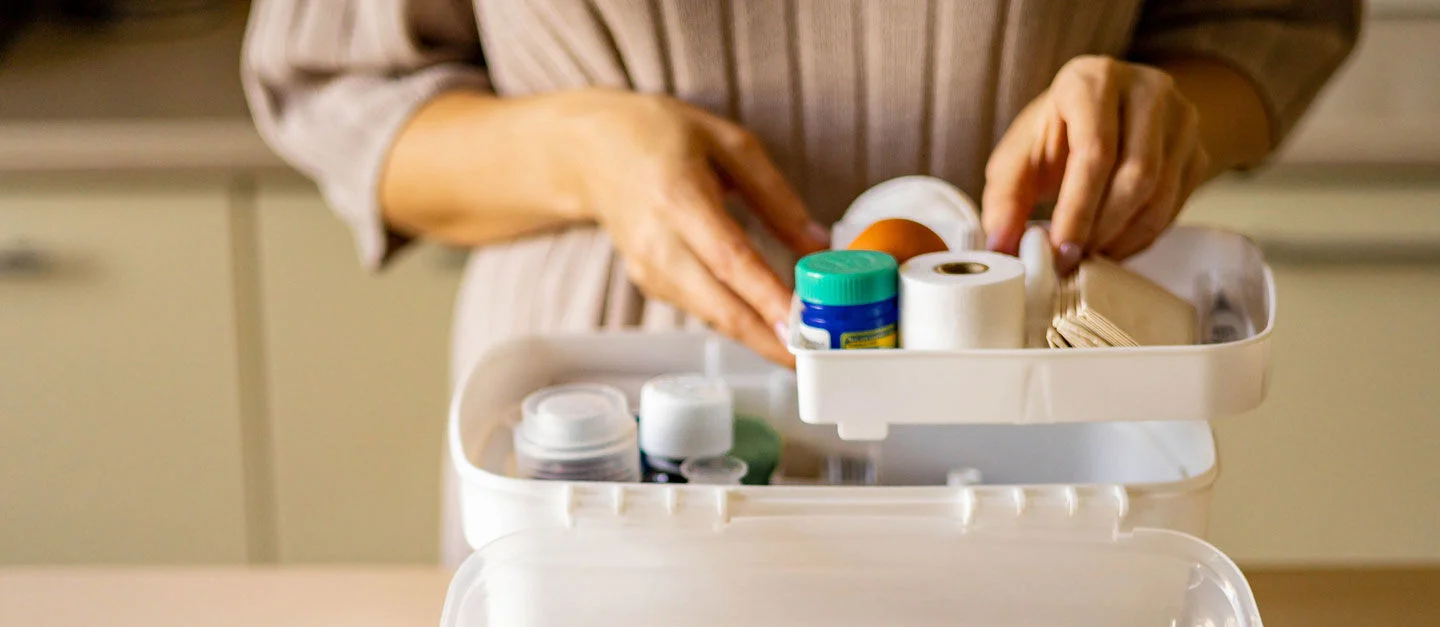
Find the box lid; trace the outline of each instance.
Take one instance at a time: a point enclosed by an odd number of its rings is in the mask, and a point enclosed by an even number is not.
[[[1124,500],[1008,500],[1004,488],[968,490],[967,517],[740,517],[708,526],[691,524],[626,524],[623,520],[583,519],[566,528],[537,529],[505,536],[472,554],[453,580],[442,619],[444,627],[613,625],[762,626],[822,625],[829,627],[884,625],[1038,625],[1162,627],[1216,625],[1256,627],[1262,624],[1247,582],[1232,562],[1215,548],[1185,533],[1147,529],[1120,530]]]

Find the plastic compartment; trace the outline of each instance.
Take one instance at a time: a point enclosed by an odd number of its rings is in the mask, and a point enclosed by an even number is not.
[[[1176,421],[1207,420],[1249,411],[1261,403],[1268,389],[1271,332],[1275,314],[1274,278],[1258,247],[1245,236],[1214,229],[1179,226],[1168,231],[1151,249],[1127,261],[1127,266],[1195,304],[1200,314],[1200,336],[1225,341],[1185,346],[1084,349],[1025,349],[953,351],[875,350],[812,350],[801,347],[797,332],[789,336],[790,351],[796,355],[800,419],[811,424],[837,424],[840,436],[848,440],[881,440],[895,424],[1032,424],[1110,421]],[[1223,307],[1224,317],[1209,315]],[[798,307],[790,328],[797,328]]]
[[[632,334],[524,338],[496,347],[472,370],[450,408],[449,443],[461,480],[462,519],[468,543],[480,548],[514,533],[608,525],[729,528],[742,521],[824,518],[864,519],[876,516],[934,522],[955,531],[997,516],[1015,516],[1048,499],[1066,504],[1061,520],[1081,520],[1094,499],[1106,514],[1101,535],[1132,527],[1176,530],[1203,536],[1217,460],[1208,422],[1141,422],[1013,426],[971,425],[899,427],[880,445],[881,481],[907,486],[855,487],[785,485],[736,487],[539,481],[512,478],[512,430],[525,395],[547,385],[575,382],[608,383],[623,389],[634,403],[645,380],[663,373],[700,372],[724,378],[734,392],[737,411],[769,419],[786,438],[822,452],[854,446],[837,438],[834,430],[801,423],[797,415],[794,372],[775,367],[731,342],[704,333]],[[976,487],[945,487],[948,470],[961,466],[980,469],[988,485]],[[905,405],[902,399],[893,399],[892,416]]]

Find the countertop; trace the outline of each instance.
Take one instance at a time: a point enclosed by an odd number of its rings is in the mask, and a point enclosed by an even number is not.
[[[0,567],[0,625],[36,627],[94,625],[162,627],[227,626],[308,627],[437,626],[451,574],[427,567],[294,567],[272,568],[216,567],[175,568],[77,567]],[[1248,574],[1267,627],[1324,627],[1440,625],[1440,569],[1392,570],[1288,570],[1256,571]]]
[[[104,625],[119,627],[227,627],[231,626],[298,627],[438,626],[451,573],[434,567],[298,567],[272,568],[214,567],[0,567],[0,625],[32,627]]]

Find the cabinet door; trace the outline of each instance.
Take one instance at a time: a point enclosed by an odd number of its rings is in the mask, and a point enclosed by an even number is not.
[[[228,203],[225,185],[116,184],[79,179],[54,182],[8,181],[0,189],[0,563],[164,562],[239,562],[247,556]]]
[[[257,200],[263,313],[279,555],[281,562],[435,561],[439,524],[439,478],[448,393],[448,342],[451,312],[461,270],[438,247],[407,251],[382,273],[369,274],[359,266],[350,235],[309,185],[261,184]]]
[[[1221,472],[1213,506],[1211,540],[1243,564],[1363,563],[1440,560],[1440,503],[1435,486],[1440,470],[1434,444],[1440,441],[1440,387],[1434,383],[1440,370],[1440,194],[1440,179],[1364,182],[1348,177],[1328,180],[1307,178],[1223,183],[1201,194],[1187,211],[1187,221],[1231,226],[1252,234],[1266,250],[1278,283],[1278,323],[1274,333],[1272,386],[1266,403],[1254,413],[1217,422]]]

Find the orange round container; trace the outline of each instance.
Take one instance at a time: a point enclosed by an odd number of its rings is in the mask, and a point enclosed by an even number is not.
[[[865,229],[846,247],[851,250],[868,250],[888,253],[895,258],[897,263],[902,264],[911,258],[925,253],[947,251],[948,248],[943,239],[923,224],[907,219],[894,218],[877,221]]]

